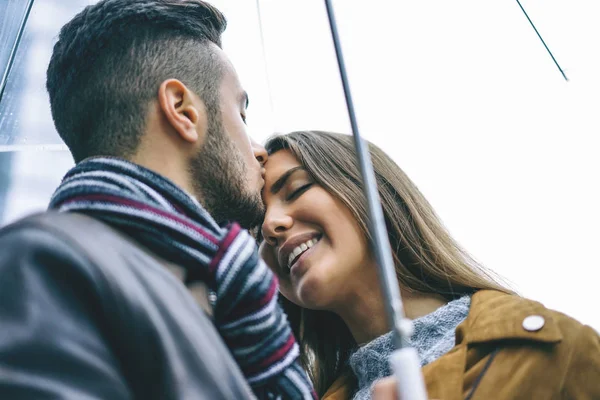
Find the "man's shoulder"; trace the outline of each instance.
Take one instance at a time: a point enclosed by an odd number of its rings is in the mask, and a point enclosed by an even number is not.
[[[79,274],[83,272],[94,280],[111,273],[118,274],[128,256],[137,254],[148,255],[147,251],[139,247],[134,241],[105,224],[90,217],[81,214],[50,212],[52,211],[29,216],[0,229],[0,262],[4,268],[15,268],[46,269],[50,266],[54,269],[59,268],[74,274],[76,269]]]
[[[0,230],[0,274],[7,274],[11,279],[22,280],[29,276],[34,276],[46,283],[58,280],[75,286],[86,287],[100,297],[118,298],[121,303],[139,304],[142,294],[154,298],[161,293],[170,292],[172,298],[182,297],[186,291],[182,281],[184,274],[181,267],[164,260],[126,235],[98,220],[81,214],[46,212],[24,218],[9,225]],[[155,301],[163,302],[156,297]],[[148,303],[143,306],[152,306]]]
[[[5,354],[17,354],[11,360],[23,387],[24,368],[34,368],[37,375],[59,364],[81,372],[86,382],[68,381],[90,390],[96,387],[87,380],[93,373],[104,390],[121,389],[121,371],[127,376],[126,389],[141,390],[146,398],[148,380],[154,383],[154,393],[184,393],[187,398],[190,392],[204,398],[248,398],[249,390],[212,323],[199,308],[181,281],[168,271],[156,256],[110,226],[83,215],[47,212],[22,219],[0,230],[0,316],[3,322],[0,337],[0,356],[3,362],[9,359]],[[184,392],[178,382],[185,382]],[[45,377],[58,375],[49,372]]]
[[[105,233],[109,232],[115,234],[116,232],[107,225],[83,214],[48,211],[31,215],[16,221],[0,229],[0,238],[9,235],[20,235],[28,231],[37,230],[66,237],[78,237],[82,236],[86,237],[95,235],[99,233]]]
[[[135,288],[147,292],[157,293],[169,290],[180,295],[185,291],[183,284],[185,274],[182,267],[165,260],[149,249],[141,245],[132,238],[102,222],[86,215],[74,213],[60,213],[51,211],[26,217],[7,226],[0,230],[0,271],[30,270],[35,274],[44,274],[48,271],[61,271],[65,278],[79,282],[87,281],[97,289],[125,295]],[[206,298],[204,285],[198,289],[202,294],[201,299]]]
[[[113,250],[122,250],[122,248],[135,248],[139,246],[129,238],[102,222],[82,214],[72,213],[62,213],[50,211],[29,216],[3,227],[0,231],[0,246],[4,242],[12,242],[12,245],[18,244],[18,249],[22,251],[48,247],[52,248],[56,246],[57,242],[75,252],[88,253],[95,248],[100,248],[103,253]]]

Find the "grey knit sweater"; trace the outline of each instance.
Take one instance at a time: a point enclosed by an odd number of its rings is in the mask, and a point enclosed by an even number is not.
[[[411,339],[412,345],[416,348],[423,366],[433,361],[449,351],[455,344],[455,329],[468,315],[471,298],[467,296],[452,301],[429,314],[414,320],[414,333]],[[358,390],[352,399],[356,400],[365,400],[370,399],[371,385],[378,379],[391,375],[388,358],[394,349],[391,332],[373,340],[360,348],[349,358],[349,364],[358,380]]]

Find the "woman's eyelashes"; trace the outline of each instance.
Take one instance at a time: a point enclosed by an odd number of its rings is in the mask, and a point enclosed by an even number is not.
[[[288,201],[292,201],[299,197],[314,184],[311,182],[305,184],[300,186],[298,189],[294,190],[287,196],[286,200]]]

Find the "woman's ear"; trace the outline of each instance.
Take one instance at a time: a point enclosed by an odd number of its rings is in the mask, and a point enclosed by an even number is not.
[[[182,140],[192,143],[203,142],[207,129],[207,124],[208,120],[204,103],[199,97],[190,90],[180,81],[176,79],[168,79],[161,84],[159,88],[158,99],[160,107],[166,118],[169,123],[178,134]]]

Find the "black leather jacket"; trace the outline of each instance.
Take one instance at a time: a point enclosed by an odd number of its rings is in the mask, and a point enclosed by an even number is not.
[[[76,214],[43,213],[20,221],[0,230],[0,399],[190,399],[240,399],[253,398],[252,392],[208,316],[180,280],[165,267],[165,262],[101,222]]]

